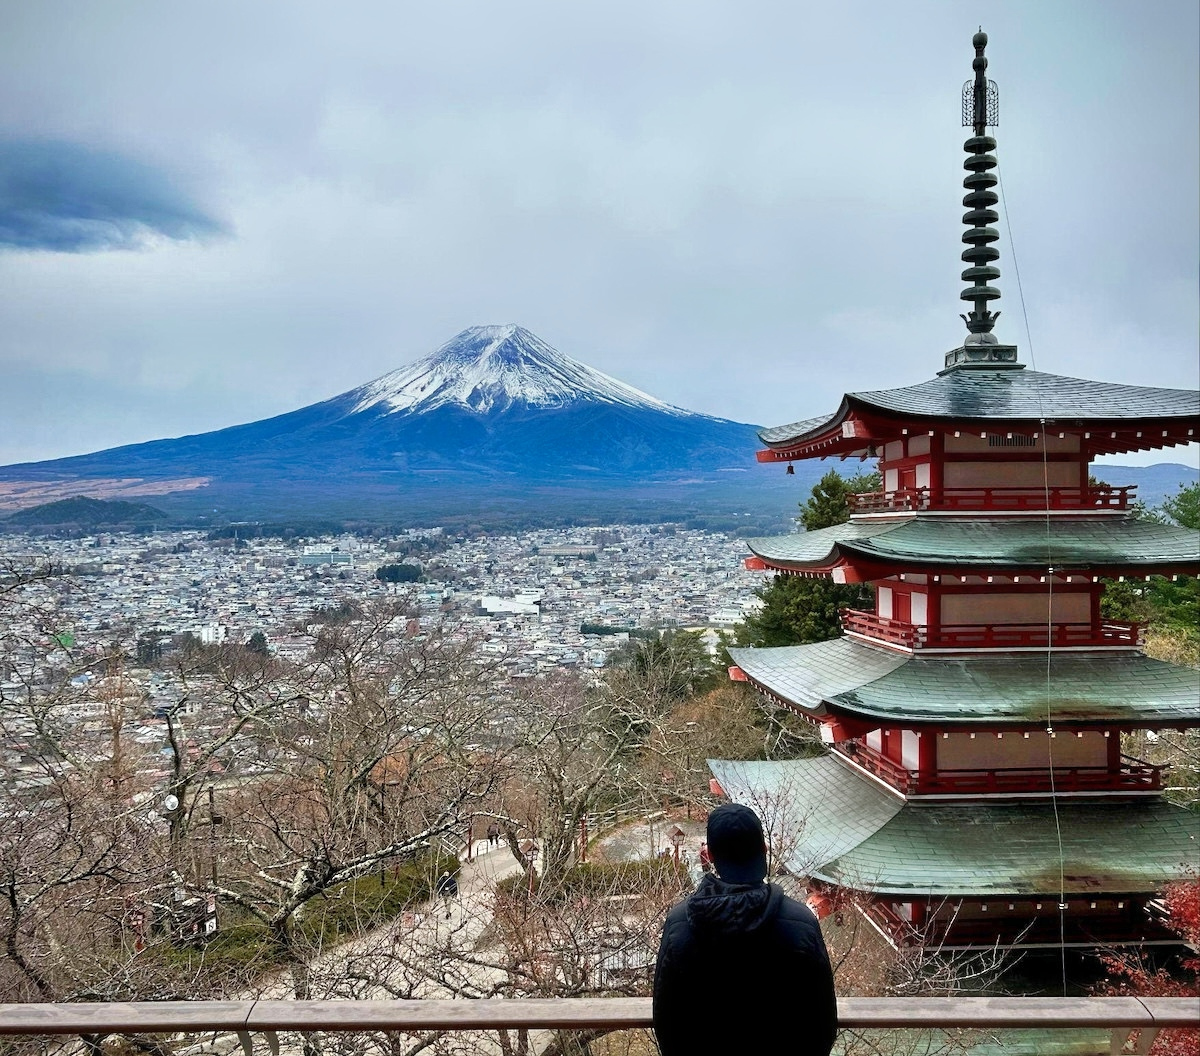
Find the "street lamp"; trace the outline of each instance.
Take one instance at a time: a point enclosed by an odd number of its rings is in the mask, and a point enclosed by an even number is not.
[[[685,753],[685,780],[687,786],[685,790],[685,806],[687,819],[692,820],[692,789],[691,780],[692,758],[692,739],[699,724],[695,721],[689,721],[684,723]]]
[[[674,860],[677,865],[679,861],[679,850],[687,834],[677,825],[670,830],[669,837],[674,848]]]

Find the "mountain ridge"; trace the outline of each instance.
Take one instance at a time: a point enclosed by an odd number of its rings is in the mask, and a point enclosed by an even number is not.
[[[756,462],[757,426],[696,413],[669,404],[568,357],[520,326],[470,327],[425,357],[339,395],[277,416],[209,432],[130,445],[43,462],[0,467],[0,508],[6,482],[54,482],[83,494],[98,478],[156,486],[155,500],[180,510],[228,507],[248,516],[281,503],[317,508],[330,501],[352,504],[357,499],[372,508],[421,506],[426,511],[518,497],[531,486],[539,487],[543,504],[604,506],[618,515],[622,496],[653,488],[668,513],[697,503],[751,502],[753,490],[780,481],[780,474]],[[122,495],[120,487],[105,492],[110,499]],[[171,480],[188,481],[172,492]]]

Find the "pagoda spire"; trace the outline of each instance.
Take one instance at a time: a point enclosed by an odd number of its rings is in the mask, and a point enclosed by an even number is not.
[[[967,209],[962,219],[967,228],[961,239],[967,245],[960,257],[968,266],[961,272],[961,280],[971,284],[959,294],[961,299],[972,303],[972,311],[961,316],[969,331],[962,347],[947,354],[946,369],[967,365],[1016,365],[1016,346],[1000,345],[992,330],[1001,312],[990,310],[989,303],[1000,298],[1000,291],[991,283],[1001,275],[997,266],[999,233],[993,225],[1000,219],[995,207],[999,200],[995,188],[998,182],[995,138],[986,134],[987,128],[998,124],[998,94],[995,82],[986,77],[988,61],[984,53],[989,38],[981,29],[972,38],[975,54],[973,61],[974,78],[964,83],[962,97],[963,127],[971,127],[973,135],[963,144],[966,151],[963,206]]]
[[[993,189],[998,181],[993,171],[997,165],[995,139],[985,134],[987,126],[998,124],[998,97],[996,84],[985,77],[988,61],[984,54],[988,38],[982,30],[973,36],[975,55],[972,65],[975,72],[974,81],[963,86],[963,125],[972,126],[973,134],[963,145],[968,156],[963,165],[968,172],[962,183],[967,192],[961,203],[970,210],[963,215],[963,223],[969,226],[962,239],[969,247],[962,252],[961,259],[969,265],[961,274],[962,281],[974,283],[960,294],[961,299],[973,302],[971,314],[962,316],[970,333],[978,336],[973,343],[995,343],[991,331],[1000,313],[988,310],[988,302],[1000,298],[1000,291],[988,283],[1001,275],[994,263],[1000,254],[992,244],[999,240],[999,233],[991,225],[998,221],[999,215],[994,209],[999,197]]]

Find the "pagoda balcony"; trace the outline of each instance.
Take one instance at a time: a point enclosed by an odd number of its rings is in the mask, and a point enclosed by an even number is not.
[[[1102,916],[1061,917],[1054,903],[1043,903],[1048,911],[1037,913],[1027,898],[1014,903],[1017,913],[1006,912],[1010,899],[1002,898],[988,904],[992,910],[981,916],[968,917],[962,913],[934,919],[917,929],[895,914],[886,903],[866,901],[858,907],[897,948],[924,946],[944,949],[979,948],[1053,949],[1064,943],[1079,947],[1114,947],[1130,944],[1131,936],[1137,936],[1139,945],[1175,945],[1179,937],[1141,910],[1136,902],[1127,903],[1127,909]]]
[[[914,487],[847,495],[851,513],[908,512],[931,510],[1006,512],[1057,510],[1091,510],[1124,511],[1130,509],[1137,485],[1116,487],[1106,486],[1068,487],[1000,487],[944,488]]]
[[[1157,793],[1163,789],[1162,775],[1166,767],[1152,764],[1123,754],[1119,769],[1104,767],[1056,767],[1052,775],[1047,768],[947,769],[927,773],[911,770],[867,747],[858,740],[835,744],[833,750],[906,796],[937,795],[968,796],[1006,794],[1064,794],[1088,792],[1131,793]]]
[[[967,625],[942,625],[934,627],[909,623],[858,610],[843,608],[838,611],[844,633],[859,635],[888,645],[916,651],[923,649],[964,649],[1065,648],[1140,647],[1144,640],[1144,625],[1126,621],[1104,620],[1097,626],[1087,623]]]

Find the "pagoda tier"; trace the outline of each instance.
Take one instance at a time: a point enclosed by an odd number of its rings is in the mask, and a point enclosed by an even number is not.
[[[747,540],[751,567],[785,573],[831,576],[836,582],[868,582],[911,571],[945,576],[950,571],[1002,576],[1035,575],[1044,582],[1048,572],[1110,577],[1157,574],[1194,574],[1200,570],[1200,536],[1193,530],[1130,517],[1077,516],[1056,518],[1051,529],[1043,519],[988,516],[910,515],[886,519],[855,517],[849,522],[814,531]]]
[[[1200,671],[1150,659],[1137,651],[983,655],[926,657],[901,654],[846,637],[801,646],[730,650],[733,678],[749,682],[767,698],[819,726],[822,738],[852,769],[881,781],[900,798],[1093,796],[1104,791],[1143,796],[1162,791],[1162,768],[1122,754],[1120,733],[1140,730],[1191,729],[1200,723]]]
[[[835,721],[866,732],[883,724],[942,729],[1044,730],[1049,721],[1054,727],[1126,730],[1174,728],[1183,730],[1200,724],[1200,670],[1151,659],[1138,650],[1055,653],[935,656],[906,655],[844,637],[812,644],[758,649],[739,647],[728,652],[739,670],[760,689],[819,721]]]
[[[828,577],[839,583],[871,583],[875,592],[875,612],[841,610],[843,632],[900,651],[1134,648],[1142,643],[1142,628],[1136,624],[1106,619],[1101,614],[1102,579],[1187,574],[1200,572],[1200,536],[1188,529],[1134,518],[1076,514],[1053,519],[987,515],[910,514],[886,517],[853,516],[849,522],[816,531],[748,540],[747,568],[808,577]]]
[[[1070,802],[1031,801],[1003,804],[950,804],[899,800],[835,756],[773,763],[709,760],[709,767],[722,793],[760,809],[771,831],[789,835],[771,846],[785,870],[812,878],[815,889],[832,893],[812,900],[824,913],[838,904],[839,892],[854,892],[853,901],[895,945],[924,944],[942,948],[1084,946],[1178,942],[1146,913],[1146,906],[1165,880],[1186,878],[1197,853],[1195,817],[1158,799]]]

